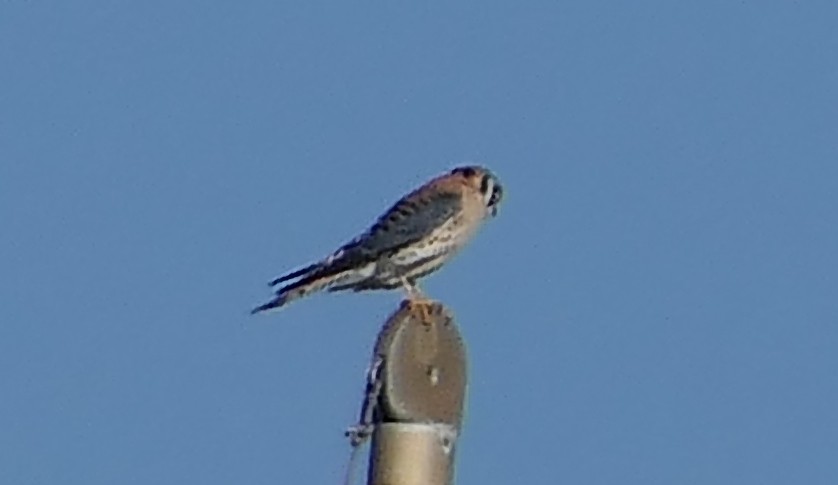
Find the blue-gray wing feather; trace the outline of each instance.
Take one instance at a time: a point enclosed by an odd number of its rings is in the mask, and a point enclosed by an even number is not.
[[[416,199],[407,197],[399,201],[375,222],[364,234],[342,247],[341,259],[349,261],[360,259],[369,260],[392,254],[409,245],[421,240],[447,220],[454,216],[461,208],[461,199],[457,193],[440,192],[423,198]]]
[[[401,249],[422,239],[458,212],[461,207],[461,200],[458,194],[451,192],[440,192],[421,197],[407,196],[397,202],[364,233],[343,246],[327,259],[284,275],[269,282],[272,287],[283,282],[299,278],[297,282],[279,289],[276,293],[281,294],[299,286],[305,285],[320,278],[339,273],[395,253]]]

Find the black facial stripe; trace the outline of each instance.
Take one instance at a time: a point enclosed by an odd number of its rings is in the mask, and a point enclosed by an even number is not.
[[[481,183],[480,190],[482,194],[487,194],[490,178],[487,174],[482,177]]]

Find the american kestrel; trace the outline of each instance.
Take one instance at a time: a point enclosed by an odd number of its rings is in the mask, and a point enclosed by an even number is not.
[[[277,289],[272,300],[252,310],[253,314],[282,306],[301,297],[323,290],[332,292],[344,290],[360,291],[403,287],[411,300],[424,298],[416,285],[418,279],[437,270],[471,239],[485,220],[496,215],[503,194],[500,182],[488,169],[478,166],[462,166],[435,178],[402,198],[388,210],[365,232],[320,261],[277,278],[270,282],[271,287],[294,280]]]

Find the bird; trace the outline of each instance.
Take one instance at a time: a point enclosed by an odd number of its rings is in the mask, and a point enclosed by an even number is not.
[[[472,238],[485,221],[496,216],[503,197],[503,188],[498,178],[487,168],[478,165],[458,166],[432,179],[400,199],[378,218],[368,229],[321,260],[271,280],[269,286],[275,289],[275,296],[269,301],[253,309],[252,314],[280,308],[297,299],[322,291],[328,292],[403,289],[409,302],[427,300],[417,284],[417,280],[438,270]]]

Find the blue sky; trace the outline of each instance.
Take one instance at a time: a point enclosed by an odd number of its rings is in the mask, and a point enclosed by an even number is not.
[[[349,451],[341,431],[356,419],[367,361],[378,327],[400,300],[397,292],[312,296],[271,315],[250,317],[247,310],[268,298],[268,279],[325,255],[363,229],[398,197],[430,177],[465,162],[485,163],[503,180],[507,196],[499,215],[456,260],[424,283],[425,290],[451,307],[467,339],[470,359],[469,403],[457,464],[459,483],[714,484],[838,483],[838,223],[838,8],[831,2],[642,1],[403,3],[361,4],[314,2],[4,2],[0,7],[0,296],[0,484],[339,483]]]

